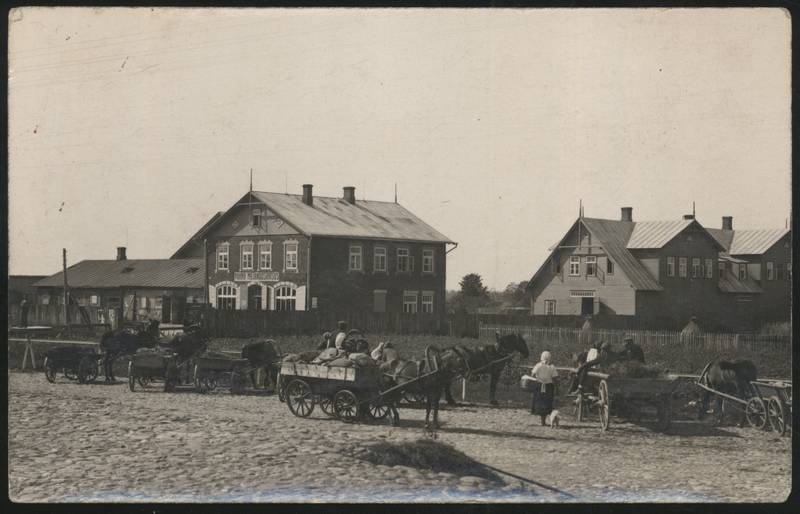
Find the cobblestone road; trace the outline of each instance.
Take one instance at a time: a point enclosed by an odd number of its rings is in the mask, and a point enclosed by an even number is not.
[[[82,386],[64,381],[49,385],[42,374],[11,373],[9,379],[9,474],[11,499],[18,501],[480,501],[548,502],[559,501],[783,501],[790,490],[791,440],[748,428],[715,428],[691,422],[675,423],[668,435],[614,419],[611,431],[601,434],[595,422],[578,423],[566,417],[560,430],[540,426],[523,410],[468,406],[439,413],[444,425],[437,438],[495,470],[502,481],[395,466],[374,465],[356,457],[366,444],[383,440],[415,440],[423,436],[424,410],[401,409],[402,427],[344,423],[327,418],[317,408],[310,419],[295,418],[275,396],[233,396],[225,392],[203,395],[188,392],[162,393],[158,387],[131,394],[125,384]]]

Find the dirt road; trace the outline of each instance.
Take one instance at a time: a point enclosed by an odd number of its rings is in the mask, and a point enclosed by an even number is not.
[[[525,410],[468,406],[441,411],[442,429],[437,433],[438,441],[447,443],[497,472],[502,481],[396,466],[378,466],[357,457],[366,445],[379,441],[412,441],[426,436],[423,427],[424,410],[401,409],[402,426],[347,424],[327,418],[318,408],[309,419],[295,418],[275,396],[233,396],[225,392],[201,395],[188,392],[162,393],[158,387],[131,394],[125,384],[81,386],[64,380],[50,385],[41,373],[9,373],[9,474],[11,499],[18,501],[332,501],[344,502],[413,501],[545,502],[564,501],[783,501],[790,491],[791,440],[749,428],[714,428],[693,422],[677,422],[667,435],[615,419],[611,430],[603,434],[594,422],[578,423],[566,416],[561,429],[542,427]]]

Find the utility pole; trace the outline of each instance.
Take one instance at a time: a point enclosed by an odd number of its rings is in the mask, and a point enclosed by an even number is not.
[[[67,332],[71,331],[70,330],[69,307],[69,295],[68,286],[66,258],[67,253],[66,248],[62,248],[62,253],[63,276],[64,282],[64,307],[65,321]]]

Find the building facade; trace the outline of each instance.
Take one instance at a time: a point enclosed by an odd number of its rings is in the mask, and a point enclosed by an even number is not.
[[[375,312],[444,315],[446,263],[446,245],[452,242],[397,203],[356,200],[354,187],[344,187],[342,198],[314,197],[311,185],[305,185],[302,195],[250,191],[226,212],[216,216],[174,254],[172,258],[203,257],[207,265],[209,301],[216,309],[289,311],[321,309],[370,311]]]
[[[579,217],[529,282],[528,291],[531,296],[531,315],[578,316],[592,315],[628,317],[638,325],[659,328],[681,328],[694,316],[705,329],[753,329],[768,321],[788,321],[791,294],[789,230],[749,231],[733,231],[730,217],[724,217],[722,229],[706,229],[690,214],[681,220],[634,222],[631,208],[623,208],[619,220]]]

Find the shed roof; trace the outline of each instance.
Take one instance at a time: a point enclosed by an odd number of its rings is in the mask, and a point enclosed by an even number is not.
[[[129,287],[149,287],[169,289],[174,288],[204,288],[203,259],[142,259],[140,260],[87,260],[81,261],[67,268],[68,284],[70,288],[106,288]],[[34,287],[63,287],[63,272],[59,272],[35,283]]]
[[[724,293],[753,294],[763,293],[763,290],[752,278],[740,279],[735,273],[727,272],[720,276],[718,284],[719,290]]]
[[[303,233],[315,236],[347,237],[406,240],[427,242],[452,243],[450,239],[426,223],[399,204],[391,202],[357,200],[353,205],[341,198],[314,196],[312,207],[303,203],[301,195],[253,191],[253,195]]]

